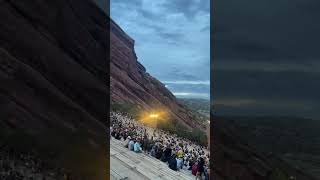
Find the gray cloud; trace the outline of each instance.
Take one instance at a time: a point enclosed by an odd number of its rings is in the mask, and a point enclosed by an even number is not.
[[[311,117],[320,119],[320,113],[316,110],[320,105],[320,84],[318,83],[320,79],[320,52],[318,46],[320,39],[320,24],[317,22],[320,17],[320,2],[315,0],[307,0],[303,1],[295,0],[269,0],[257,1],[245,0],[241,1],[233,0],[227,0],[223,1],[217,1],[216,25],[217,29],[216,34],[216,59],[214,63],[216,72],[214,74],[214,89],[213,99],[216,99],[216,113],[229,114],[243,114],[286,115]],[[224,101],[220,99],[232,99],[227,103],[218,103]],[[249,104],[241,104],[244,100],[250,100]],[[237,102],[242,105],[236,106]]]
[[[156,19],[160,17],[152,12],[145,10],[141,8],[140,7],[139,12],[143,17],[150,19],[156,20],[158,20]]]
[[[194,18],[195,15],[200,12],[205,12],[209,13],[210,11],[210,1],[206,0],[187,0],[189,1],[183,0],[176,0],[172,1],[165,1],[167,2],[163,5],[169,10],[173,12],[180,12],[184,14],[187,18]]]
[[[129,7],[138,8],[139,10],[142,6],[142,0],[129,0],[131,1],[125,0],[109,0],[110,2],[111,7],[118,4],[125,5]]]
[[[320,39],[320,36],[315,36],[320,29],[320,24],[316,22],[315,14],[320,14],[314,10],[320,7],[320,3],[313,0],[300,1],[294,0],[289,3],[286,0],[258,1],[253,2],[248,0],[243,1],[227,0],[218,3],[217,8],[217,28],[221,30],[217,32],[217,43],[222,45],[217,48],[218,55],[222,58],[231,54],[241,59],[246,59],[250,58],[255,59],[290,61],[293,59],[298,61],[302,58],[318,58],[320,53],[317,49],[317,45]]]
[[[169,76],[174,77],[176,77],[175,81],[176,80],[186,80],[188,81],[197,80],[200,78],[196,76],[182,70],[181,68],[177,67],[174,66],[169,73]]]
[[[174,33],[162,31],[158,31],[158,36],[164,40],[167,40],[167,43],[173,45],[178,46],[183,43],[189,43],[186,41],[188,41],[183,34],[179,33],[172,32]]]

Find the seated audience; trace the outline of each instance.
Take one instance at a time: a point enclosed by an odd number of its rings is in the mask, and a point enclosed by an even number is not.
[[[197,179],[200,178],[200,179],[204,177],[208,179],[209,175],[209,171],[210,155],[209,151],[202,146],[192,141],[185,138],[180,137],[175,134],[159,129],[149,127],[130,117],[121,113],[115,112],[111,112],[110,115],[111,122],[110,125],[110,135],[115,139],[123,141],[123,145],[132,151],[137,152],[143,152],[168,164],[169,168],[176,171],[179,170],[183,170],[191,172]]]

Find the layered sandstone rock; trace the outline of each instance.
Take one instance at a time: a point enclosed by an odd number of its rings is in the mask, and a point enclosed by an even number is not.
[[[134,40],[125,33],[115,22],[111,21],[111,32],[110,36],[111,42],[110,82],[111,97],[112,103],[130,103],[135,104],[145,110],[148,110],[161,107],[166,109],[170,112],[171,116],[187,126],[188,127],[200,127],[201,129],[205,129],[205,127],[199,124],[194,119],[193,121],[191,112],[178,102],[174,95],[159,81],[148,73],[147,72],[144,66],[137,61],[137,57],[134,50]]]
[[[3,126],[15,129],[23,129],[34,132],[53,127],[61,127],[75,131],[79,127],[85,127],[96,135],[103,136],[105,129],[105,122],[107,102],[107,94],[108,86],[106,85],[107,63],[107,17],[95,4],[88,0],[58,0],[52,1],[40,0],[36,1],[30,0],[12,0],[10,1],[1,1],[0,12],[0,87],[1,120]]]
[[[0,0],[0,7],[0,136],[0,145],[15,146],[20,143],[24,145],[22,151],[29,151],[33,149],[50,148],[41,154],[51,153],[58,154],[55,158],[60,158],[58,167],[76,167],[75,174],[86,173],[92,174],[89,179],[105,179],[107,164],[105,157],[106,122],[109,88],[107,84],[108,62],[108,36],[107,15],[91,0]],[[85,167],[87,163],[84,163],[87,155],[91,155],[91,160],[97,156],[99,160],[95,160],[89,165],[97,167],[93,170]],[[73,158],[81,150],[83,157]],[[89,148],[70,148],[75,145]]]

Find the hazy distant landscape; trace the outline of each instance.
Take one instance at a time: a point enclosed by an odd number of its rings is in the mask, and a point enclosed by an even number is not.
[[[286,117],[245,117],[223,117],[224,124],[239,135],[241,140],[247,143],[266,155],[274,155],[284,160],[292,166],[301,170],[319,179],[320,179],[320,172],[319,168],[320,164],[320,131],[319,133],[320,125],[320,121],[318,120],[300,118]]]
[[[208,99],[202,99],[182,98],[178,98],[178,101],[185,105],[186,106],[190,109],[201,114],[202,115],[207,116],[205,117],[210,117],[210,100]]]

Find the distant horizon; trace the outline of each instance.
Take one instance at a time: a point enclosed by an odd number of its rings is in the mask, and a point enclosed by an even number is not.
[[[171,81],[161,80],[159,81],[166,85],[164,86],[169,89],[173,94],[175,96],[178,98],[193,99],[203,99],[210,100],[210,81],[182,81],[184,80],[178,81]],[[195,90],[195,89],[197,89],[196,93]]]
[[[183,93],[173,93],[174,96],[179,99],[201,99],[210,101],[210,96],[206,95],[208,94],[203,94],[189,93],[185,93],[181,92]]]

